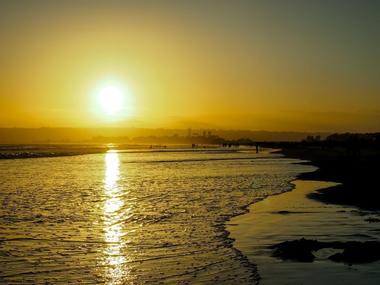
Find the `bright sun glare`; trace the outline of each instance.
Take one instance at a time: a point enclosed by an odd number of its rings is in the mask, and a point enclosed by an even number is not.
[[[124,102],[124,96],[123,92],[120,87],[112,86],[107,86],[100,90],[100,91],[98,95],[98,102],[101,108],[106,114],[110,115],[114,115],[122,111]]]

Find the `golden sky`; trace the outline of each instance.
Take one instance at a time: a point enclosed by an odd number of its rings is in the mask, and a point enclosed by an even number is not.
[[[0,127],[190,127],[200,127],[308,131],[380,131],[380,39],[378,32],[380,28],[380,1],[289,1],[285,0],[273,1],[124,1],[68,0],[64,1],[2,0],[0,4]],[[99,104],[99,94],[108,86],[117,86],[123,95],[122,110],[116,114],[106,113]]]

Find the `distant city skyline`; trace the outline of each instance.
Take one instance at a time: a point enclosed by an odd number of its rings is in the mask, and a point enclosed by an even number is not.
[[[188,142],[184,139],[197,137],[200,138],[211,138],[220,137],[227,140],[249,139],[257,141],[300,141],[311,136],[317,136],[324,138],[332,133],[320,132],[282,132],[260,131],[238,130],[206,129],[166,129],[160,128],[156,129],[148,128],[0,128],[0,144],[12,144],[49,143],[83,143],[87,142],[108,143],[121,143],[146,142],[150,143],[154,142],[155,138],[161,138],[160,141],[164,138],[169,138],[164,143],[169,143]]]

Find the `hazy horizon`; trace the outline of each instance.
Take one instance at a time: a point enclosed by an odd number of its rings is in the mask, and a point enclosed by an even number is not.
[[[320,132],[282,132],[239,130],[212,129],[196,128],[167,129],[163,128],[0,128],[0,144],[57,143],[153,143],[166,143],[171,144],[186,143],[190,142],[179,138],[184,138],[189,137],[189,129],[190,131],[190,137],[206,137],[215,136],[228,140],[249,139],[257,141],[300,141],[311,135],[323,138],[332,133]]]
[[[380,63],[378,55],[380,44],[378,35],[380,2],[372,1],[220,1],[65,1],[0,1],[0,34],[2,41],[0,48],[1,69],[0,74],[0,127],[82,127],[215,128],[283,131],[372,132],[380,130]]]

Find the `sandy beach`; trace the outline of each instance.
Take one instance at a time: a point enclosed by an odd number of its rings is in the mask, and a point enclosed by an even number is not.
[[[268,248],[274,244],[290,240],[297,240],[303,238],[324,241],[361,241],[378,240],[380,236],[378,224],[369,222],[369,218],[378,217],[379,213],[360,211],[357,208],[331,204],[329,205],[306,197],[318,189],[326,189],[337,184],[330,182],[296,180],[292,183],[296,186],[292,191],[279,195],[271,196],[250,206],[249,213],[235,217],[228,223],[227,229],[230,233],[230,237],[235,239],[234,246],[247,256],[249,260],[257,265],[259,274],[261,278],[260,284],[329,284],[334,280],[334,284],[380,284],[380,262],[350,265],[329,261],[328,257],[337,251],[333,249],[323,249],[314,253],[316,257],[315,262],[306,262],[284,261],[271,256],[274,250]]]

